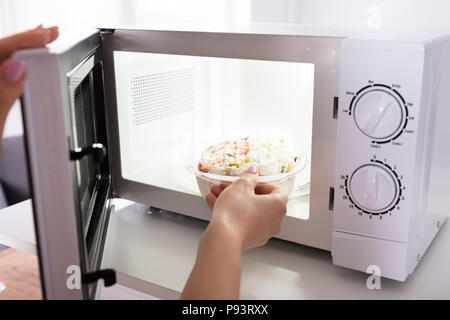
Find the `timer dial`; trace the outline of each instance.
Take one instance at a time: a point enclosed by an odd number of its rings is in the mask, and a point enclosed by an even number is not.
[[[402,128],[402,124],[404,123],[405,115],[404,107],[402,103],[402,99],[392,90],[381,87],[375,87],[365,90],[356,97],[353,108],[354,112],[354,120],[358,128],[367,136],[376,140],[385,140],[397,135]]]
[[[374,213],[384,211],[390,207],[398,197],[399,190],[396,179],[392,173],[385,168],[374,164],[367,164],[357,169],[352,175],[349,181],[349,188],[350,196],[356,204],[364,210]]]

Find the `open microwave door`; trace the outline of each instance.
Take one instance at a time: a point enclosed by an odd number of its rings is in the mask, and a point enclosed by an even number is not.
[[[200,193],[196,178],[196,168],[202,152],[210,146],[220,142],[253,136],[274,137],[288,141],[305,156],[306,166],[297,176],[288,204],[288,215],[284,220],[280,238],[328,250],[331,246],[332,220],[332,200],[335,171],[334,167],[336,130],[340,38],[297,34],[289,35],[266,32],[219,32],[117,29],[102,36],[105,72],[109,150],[114,195],[162,209],[206,220],[211,219],[211,213]]]
[[[97,30],[83,35],[77,35],[74,39],[66,38],[59,46],[19,51],[15,57],[25,62],[28,72],[25,89],[22,101],[28,168],[32,198],[43,295],[46,299],[85,299],[94,297],[97,279],[102,278],[109,284],[115,282],[115,273],[111,270],[99,270],[102,256],[109,215],[112,209],[110,198],[111,193],[109,164],[107,153],[106,125],[103,80],[103,67],[101,47],[101,35]]]

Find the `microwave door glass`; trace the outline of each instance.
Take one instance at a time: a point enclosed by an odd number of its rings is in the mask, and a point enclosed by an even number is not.
[[[277,142],[282,141],[299,155],[302,168],[295,176],[295,182],[290,194],[288,215],[302,219],[309,219],[309,184],[310,180],[314,77],[314,64],[307,63],[179,55],[154,53],[115,51],[113,55],[115,71],[118,127],[120,146],[120,170],[123,179],[165,190],[173,191],[180,195],[190,195],[201,199],[196,173],[202,152],[208,148],[222,142],[243,139],[254,141],[269,139]],[[283,156],[271,154],[278,152],[275,145],[268,147],[255,142],[253,154],[262,164],[263,171],[265,158]],[[270,171],[270,162],[266,168],[266,175],[276,175],[284,171]],[[243,156],[239,161],[246,161]],[[232,169],[237,169],[238,163]]]
[[[90,75],[83,79],[78,79],[74,77],[70,79],[71,113],[71,138],[73,147],[83,147],[94,144],[96,140],[95,133],[95,127],[93,109],[93,96]],[[83,225],[83,232],[87,234],[88,224],[92,215],[92,206],[91,202],[97,178],[98,166],[91,157],[83,157],[75,162],[75,178],[77,186],[77,191],[80,202],[80,212]]]
[[[88,69],[83,72],[83,66],[74,74],[69,76],[70,118],[70,141],[72,153],[72,160],[74,187],[79,206],[79,212],[85,241],[88,269],[92,271],[98,268],[103,244],[105,217],[105,207],[109,196],[110,182],[108,162],[106,158],[106,147],[105,114],[102,63],[97,63],[92,68],[89,62],[84,62]],[[78,157],[72,150],[89,151],[86,155]]]

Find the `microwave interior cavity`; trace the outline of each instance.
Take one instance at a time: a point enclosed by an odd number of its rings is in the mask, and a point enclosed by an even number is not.
[[[314,80],[314,65],[309,63],[191,56],[181,55],[115,51],[114,56],[120,148],[121,170],[124,179],[175,191],[200,196],[194,173],[194,169],[204,149],[219,142],[251,136],[256,137],[281,138],[306,157],[306,165],[296,178],[294,189],[289,198],[288,215],[307,220],[309,216],[309,185],[310,181]]]

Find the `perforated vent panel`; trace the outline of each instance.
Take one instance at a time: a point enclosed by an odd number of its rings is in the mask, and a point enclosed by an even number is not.
[[[192,68],[186,68],[172,71],[135,76],[131,81],[132,95],[132,119],[134,125],[139,126],[159,119],[169,117],[181,113],[193,110],[194,106],[194,73]]]

